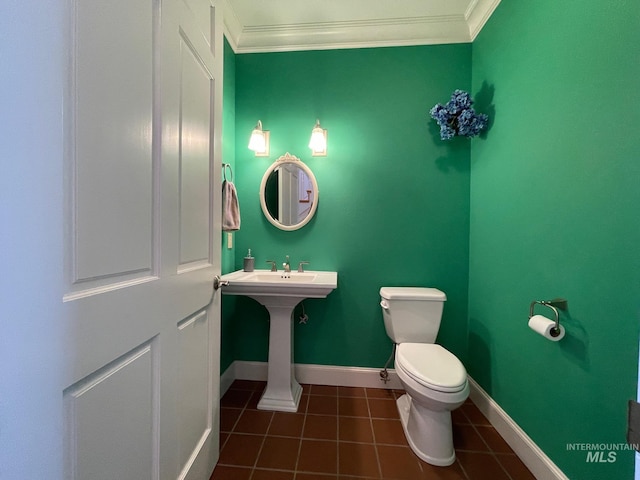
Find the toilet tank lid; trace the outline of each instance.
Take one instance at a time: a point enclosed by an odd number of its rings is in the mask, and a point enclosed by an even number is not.
[[[415,300],[438,301],[446,301],[446,294],[443,292],[435,288],[419,287],[380,287],[380,296],[387,300]]]

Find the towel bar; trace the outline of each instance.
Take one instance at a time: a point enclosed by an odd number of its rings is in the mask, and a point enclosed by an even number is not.
[[[233,171],[231,165],[227,163],[222,163],[223,173],[223,179],[226,181],[233,181]],[[227,169],[229,169],[230,174],[230,178],[228,180],[227,177]]]

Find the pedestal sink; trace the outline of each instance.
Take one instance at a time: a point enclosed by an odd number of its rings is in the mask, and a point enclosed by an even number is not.
[[[268,372],[267,386],[258,404],[258,409],[292,412],[297,411],[302,389],[295,378],[293,360],[293,311],[296,305],[306,298],[324,298],[337,287],[337,272],[323,271],[291,272],[273,272],[266,270],[257,270],[253,272],[236,271],[222,276],[221,280],[229,282],[222,290],[223,294],[232,295],[243,295],[252,298],[267,308],[270,318]]]

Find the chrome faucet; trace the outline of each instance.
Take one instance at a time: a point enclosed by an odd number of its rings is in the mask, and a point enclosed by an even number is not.
[[[272,272],[277,272],[276,261],[271,260],[267,260],[266,263],[270,263],[271,264],[271,268],[270,271]]]
[[[283,263],[284,271],[284,272],[289,273],[291,272],[290,262],[290,258],[287,254],[286,259],[287,260]]]

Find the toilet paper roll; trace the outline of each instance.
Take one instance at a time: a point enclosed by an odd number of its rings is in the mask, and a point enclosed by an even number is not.
[[[559,327],[560,331],[559,335],[554,337],[551,333],[552,330],[555,326],[555,321],[541,315],[533,315],[529,320],[528,324],[531,329],[544,337],[549,340],[556,342],[560,340],[564,337],[565,333],[565,329],[561,324]]]

